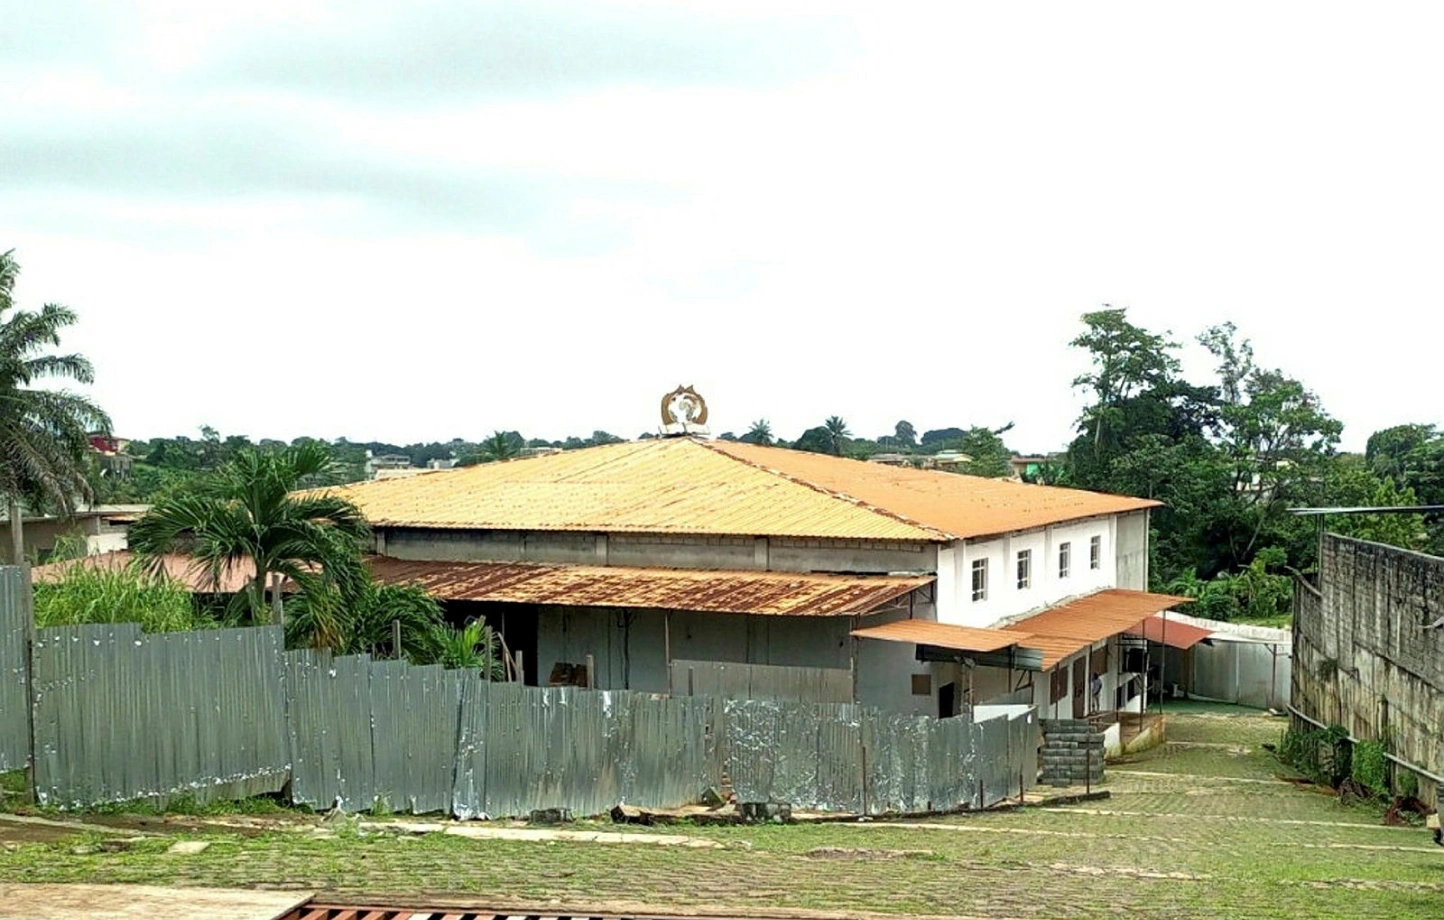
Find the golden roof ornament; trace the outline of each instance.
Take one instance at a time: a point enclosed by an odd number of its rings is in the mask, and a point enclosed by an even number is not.
[[[666,435],[709,434],[707,426],[708,410],[704,398],[690,385],[684,387],[680,385],[664,396],[661,401],[662,433]]]

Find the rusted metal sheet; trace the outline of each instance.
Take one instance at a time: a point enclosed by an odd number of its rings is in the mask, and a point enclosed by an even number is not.
[[[854,630],[851,635],[861,638],[900,642],[981,653],[997,651],[1023,642],[1027,634],[1020,631],[966,627],[925,620],[910,619]]]
[[[439,599],[626,608],[644,608],[766,615],[844,616],[867,612],[935,580],[930,576],[861,576],[788,573],[471,562],[408,561],[374,556],[369,562],[376,579],[389,584],[417,584]]]
[[[863,462],[810,453],[731,442],[675,438],[615,444],[532,458],[359,484],[334,490],[357,504],[374,525],[473,529],[664,533],[941,542],[1035,528],[1059,522],[1155,507],[1157,501]]]
[[[1065,603],[1012,624],[1010,629],[1039,636],[1070,638],[1096,642],[1135,628],[1146,618],[1177,605],[1191,603],[1191,598],[1124,589],[1106,589]]]
[[[693,439],[679,438],[623,443],[455,470],[429,472],[402,479],[380,480],[330,490],[356,503],[373,525],[443,528],[772,536],[936,542],[947,538],[937,531],[732,457]]]
[[[1136,628],[1126,631],[1130,635],[1138,635],[1148,640],[1182,650],[1188,649],[1214,634],[1209,630],[1158,616],[1146,617]]]
[[[30,761],[28,641],[30,637],[29,589],[22,568],[14,566],[0,567],[0,771],[17,770],[25,767]]]
[[[166,554],[158,558],[161,569],[166,576],[184,585],[193,593],[211,593],[228,594],[243,591],[254,578],[254,564],[248,560],[228,564],[221,571],[219,580],[213,579],[208,571],[191,557],[179,554]],[[119,550],[37,566],[31,570],[33,583],[56,583],[72,568],[77,566],[105,570],[126,570],[138,564],[136,554],[128,550]]]

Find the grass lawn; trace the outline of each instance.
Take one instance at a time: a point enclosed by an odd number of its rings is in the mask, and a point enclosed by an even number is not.
[[[276,886],[377,894],[474,893],[484,899],[569,903],[641,902],[663,907],[791,908],[996,917],[1289,918],[1437,918],[1444,915],[1444,854],[1421,829],[1383,828],[1377,809],[1341,807],[1333,798],[1277,778],[1285,772],[1260,744],[1277,740],[1285,722],[1229,707],[1169,715],[1169,745],[1108,768],[1110,798],[1073,807],[938,818],[905,826],[883,822],[782,827],[629,829],[630,834],[679,833],[724,844],[715,849],[563,842],[530,842],[344,833],[329,839],[280,830],[249,836],[222,829],[188,833],[212,841],[198,856],[166,854],[172,839],[145,840],[129,851],[77,855],[71,850],[84,839],[18,845],[0,852],[0,881],[77,881],[222,886]]]

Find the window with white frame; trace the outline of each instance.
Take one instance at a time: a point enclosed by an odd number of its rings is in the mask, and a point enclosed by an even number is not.
[[[1093,536],[1090,540],[1089,554],[1090,566],[1090,570],[1097,570],[1101,569],[1102,550],[1101,549],[1101,536]]]
[[[987,596],[987,558],[973,560],[971,568],[972,578],[972,598],[974,602],[986,600]]]
[[[1028,589],[1031,585],[1031,549],[1018,551],[1016,565],[1017,589],[1022,590]]]
[[[1065,579],[1070,576],[1071,564],[1071,542],[1064,542],[1059,545],[1058,560],[1058,573],[1060,579]]]

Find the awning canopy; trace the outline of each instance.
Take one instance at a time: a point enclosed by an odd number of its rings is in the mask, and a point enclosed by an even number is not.
[[[1026,634],[1004,630],[972,628],[923,620],[908,619],[852,631],[852,635],[862,638],[927,645],[960,651],[984,653],[996,651],[1019,644],[1028,638]]]
[[[1190,598],[1123,589],[1106,589],[1065,603],[1014,623],[1008,629],[1030,634],[1028,645],[1043,650],[1042,670],[1050,670],[1062,661],[1100,641],[1139,628],[1143,620],[1176,605],[1190,602]]]
[[[1211,631],[1174,620],[1152,615],[1135,628],[1127,631],[1129,635],[1140,636],[1150,641],[1185,651],[1213,635]]]
[[[679,569],[479,562],[408,561],[378,555],[368,560],[373,576],[386,584],[415,584],[440,600],[522,603],[580,607],[635,608],[780,616],[844,616],[865,614],[934,581],[933,576],[871,576],[725,570]]]

